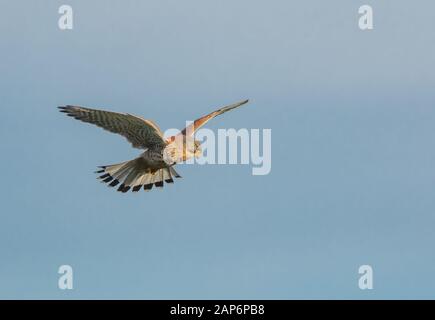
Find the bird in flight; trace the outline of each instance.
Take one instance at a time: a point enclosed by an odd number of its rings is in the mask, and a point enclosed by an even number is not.
[[[58,107],[60,111],[78,120],[93,124],[111,132],[122,135],[131,143],[134,148],[144,149],[143,153],[135,159],[116,164],[101,166],[96,173],[101,174],[98,178],[109,186],[114,187],[120,184],[117,190],[124,193],[130,190],[137,192],[143,188],[146,192],[151,190],[153,186],[161,188],[164,183],[173,183],[173,177],[182,178],[173,167],[178,163],[182,162],[194,157],[199,158],[202,154],[199,140],[194,139],[195,131],[215,117],[247,103],[248,99],[240,102],[223,107],[204,116],[199,118],[189,125],[178,134],[165,139],[161,130],[153,121],[126,113],[120,113],[69,105]]]

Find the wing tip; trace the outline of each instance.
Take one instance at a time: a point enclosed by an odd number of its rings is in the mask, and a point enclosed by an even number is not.
[[[68,112],[76,110],[82,110],[83,108],[83,107],[71,105],[60,105],[56,107],[62,112]]]
[[[69,105],[64,105],[66,106],[57,106],[58,110],[63,113],[67,113],[68,116],[70,114],[75,111],[74,110],[73,106]]]

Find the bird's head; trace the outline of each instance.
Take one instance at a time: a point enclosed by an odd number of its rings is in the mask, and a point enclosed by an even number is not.
[[[185,150],[186,158],[196,157],[197,158],[201,156],[202,154],[201,144],[200,141],[196,140],[188,140],[184,145]]]
[[[202,156],[202,150],[200,141],[196,140],[194,140],[194,148],[193,152],[195,157],[198,158]]]

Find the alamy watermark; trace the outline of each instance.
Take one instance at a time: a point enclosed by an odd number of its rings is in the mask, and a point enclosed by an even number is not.
[[[58,20],[58,25],[59,29],[64,30],[72,30],[73,28],[73,10],[71,6],[69,5],[63,5],[59,7],[58,12],[61,15]]]
[[[361,275],[358,282],[358,285],[361,290],[368,290],[366,289],[372,290],[373,288],[373,270],[372,266],[368,265],[361,265],[358,270],[358,273]]]
[[[184,141],[180,141],[175,145],[182,146],[196,154],[196,143],[200,146],[201,156],[188,158],[184,163],[189,164],[233,164],[252,165],[252,175],[266,175],[271,172],[272,164],[272,134],[271,129],[250,129],[242,128],[237,130],[232,128],[230,129],[217,129],[217,136],[214,131],[206,128],[201,128],[195,132],[194,138]],[[185,138],[178,129],[169,129],[165,131],[165,136],[174,136],[181,139]],[[165,160],[170,164],[173,160],[169,154]],[[187,128],[191,122],[187,122]],[[186,136],[190,136],[188,132]]]
[[[363,5],[359,8],[358,13],[362,16],[360,16],[358,21],[358,25],[361,30],[372,30],[373,28],[373,8],[369,5]]]
[[[61,265],[58,270],[58,273],[62,275],[58,278],[58,288],[62,290],[72,290],[73,288],[73,270],[71,266],[69,265]]]

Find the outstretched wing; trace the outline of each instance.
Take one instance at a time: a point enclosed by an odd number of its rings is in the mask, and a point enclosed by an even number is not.
[[[215,117],[240,106],[245,104],[250,100],[245,100],[240,102],[223,107],[198,119],[184,129],[182,132],[183,135],[193,136],[196,130],[197,130],[201,127],[206,123]]]
[[[69,116],[73,117],[84,122],[91,123],[111,132],[119,134],[123,136],[131,143],[134,148],[145,149],[152,149],[164,147],[166,143],[163,139],[163,134],[156,124],[149,120],[146,120],[130,114],[125,114],[76,106],[66,105],[68,106],[59,106],[60,111],[65,113]]]

